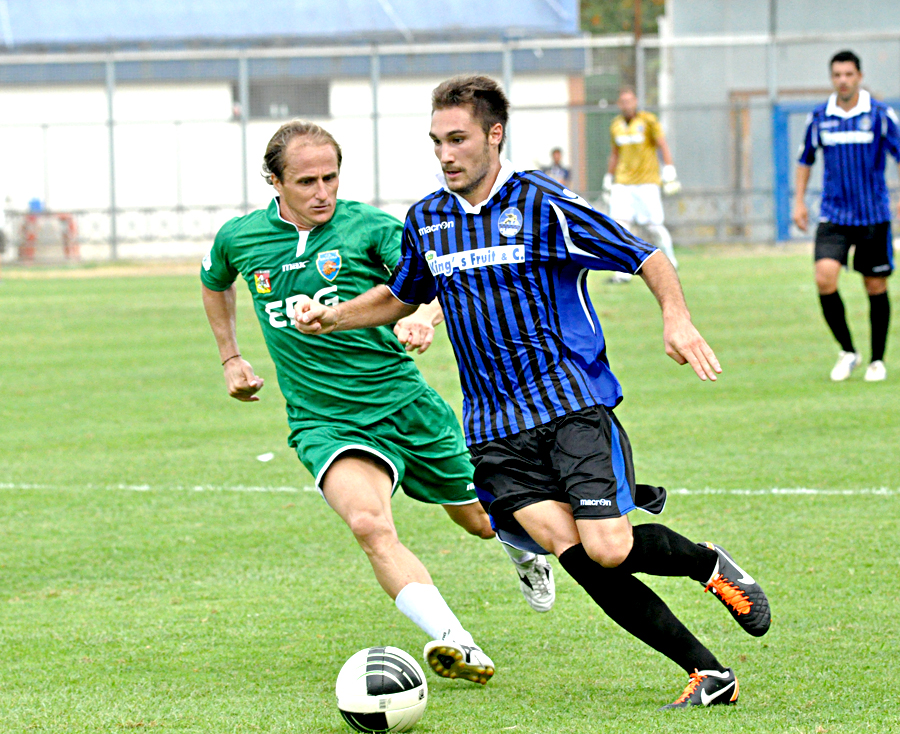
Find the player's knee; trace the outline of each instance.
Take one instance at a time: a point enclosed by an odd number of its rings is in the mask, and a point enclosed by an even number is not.
[[[384,515],[371,512],[357,512],[347,519],[348,526],[362,548],[368,553],[372,552],[377,553],[384,547],[392,545],[397,542],[396,530],[388,518]]]
[[[887,278],[873,277],[866,276],[864,279],[864,285],[868,296],[877,296],[887,292]]]
[[[490,524],[489,520],[485,519],[486,520],[475,526],[464,526],[464,529],[471,534],[482,539],[490,539],[494,537],[495,533]]]
[[[838,261],[825,258],[816,261],[815,272],[815,281],[820,295],[827,295],[836,291],[838,287],[838,281],[841,265]]]
[[[622,564],[630,553],[633,543],[632,537],[623,535],[599,540],[589,541],[582,540],[585,550],[590,558],[605,568],[614,568]]]

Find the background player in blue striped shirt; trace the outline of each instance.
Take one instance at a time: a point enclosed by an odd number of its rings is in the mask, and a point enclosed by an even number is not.
[[[887,281],[894,269],[890,199],[884,176],[887,152],[900,162],[900,134],[897,115],[890,107],[872,98],[868,91],[860,89],[862,76],[859,58],[852,51],[841,51],[830,60],[831,78],[835,92],[809,116],[797,168],[793,221],[803,231],[807,231],[809,216],[804,199],[817,148],[822,147],[824,162],[823,190],[815,242],[815,274],[824,318],[842,349],[831,373],[831,380],[844,381],[861,362],[861,355],[856,351],[846,320],[844,305],[838,290],[838,280],[841,266],[847,266],[849,249],[854,246],[853,268],[861,274],[870,302],[871,360],[865,374],[865,381],[883,381],[887,376],[883,360],[890,318],[890,308]]]
[[[585,277],[589,268],[640,274],[662,306],[666,352],[681,364],[689,363],[702,380],[715,380],[720,368],[715,355],[692,324],[674,268],[658,251],[594,209],[584,199],[538,171],[518,172],[500,158],[508,117],[509,104],[499,84],[484,76],[449,79],[434,90],[430,137],[442,168],[443,187],[410,208],[405,225],[403,257],[388,283],[332,308],[307,299],[295,305],[295,324],[306,334],[327,333],[389,322],[414,311],[414,304],[439,298],[459,367],[464,396],[464,425],[475,468],[475,486],[491,495],[490,510],[499,529],[512,534],[523,529],[543,548],[557,556],[562,566],[616,623],[682,667],[691,677],[683,693],[668,708],[734,703],[738,696],[737,680],[634,573],[690,577],[714,592],[746,631],[757,637],[769,629],[769,604],[760,586],[717,545],[695,543],[659,523],[632,526],[626,514],[638,507],[658,515],[665,503],[665,489],[635,483],[629,439],[611,410],[622,400],[622,390],[609,366],[602,329],[588,296]]]

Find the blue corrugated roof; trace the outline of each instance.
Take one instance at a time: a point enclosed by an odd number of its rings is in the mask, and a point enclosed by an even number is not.
[[[473,33],[518,36],[578,33],[578,0],[574,0],[401,0],[209,0],[0,0],[0,47],[9,50],[33,46],[112,45],[230,41],[265,42],[274,39],[332,39],[336,42],[370,38],[409,40],[417,35],[463,37]]]

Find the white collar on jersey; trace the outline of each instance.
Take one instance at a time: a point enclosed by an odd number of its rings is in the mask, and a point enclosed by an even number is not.
[[[844,118],[851,118],[871,111],[871,97],[869,92],[860,88],[858,103],[848,111],[846,111],[837,105],[837,93],[830,95],[825,112],[826,116],[834,116]]]
[[[437,174],[438,180],[442,188],[453,194],[457,199],[466,214],[480,214],[482,207],[496,194],[500,187],[504,185],[516,171],[511,161],[505,159],[501,161],[501,167],[499,172],[490,192],[485,200],[473,206],[461,196],[453,192],[447,187],[446,180],[442,171]]]

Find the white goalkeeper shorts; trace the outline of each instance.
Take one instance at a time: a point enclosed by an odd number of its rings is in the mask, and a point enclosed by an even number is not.
[[[661,225],[664,221],[664,215],[659,184],[637,184],[633,185],[613,184],[610,193],[609,205],[610,215],[614,220],[622,222],[632,222],[642,225]]]

